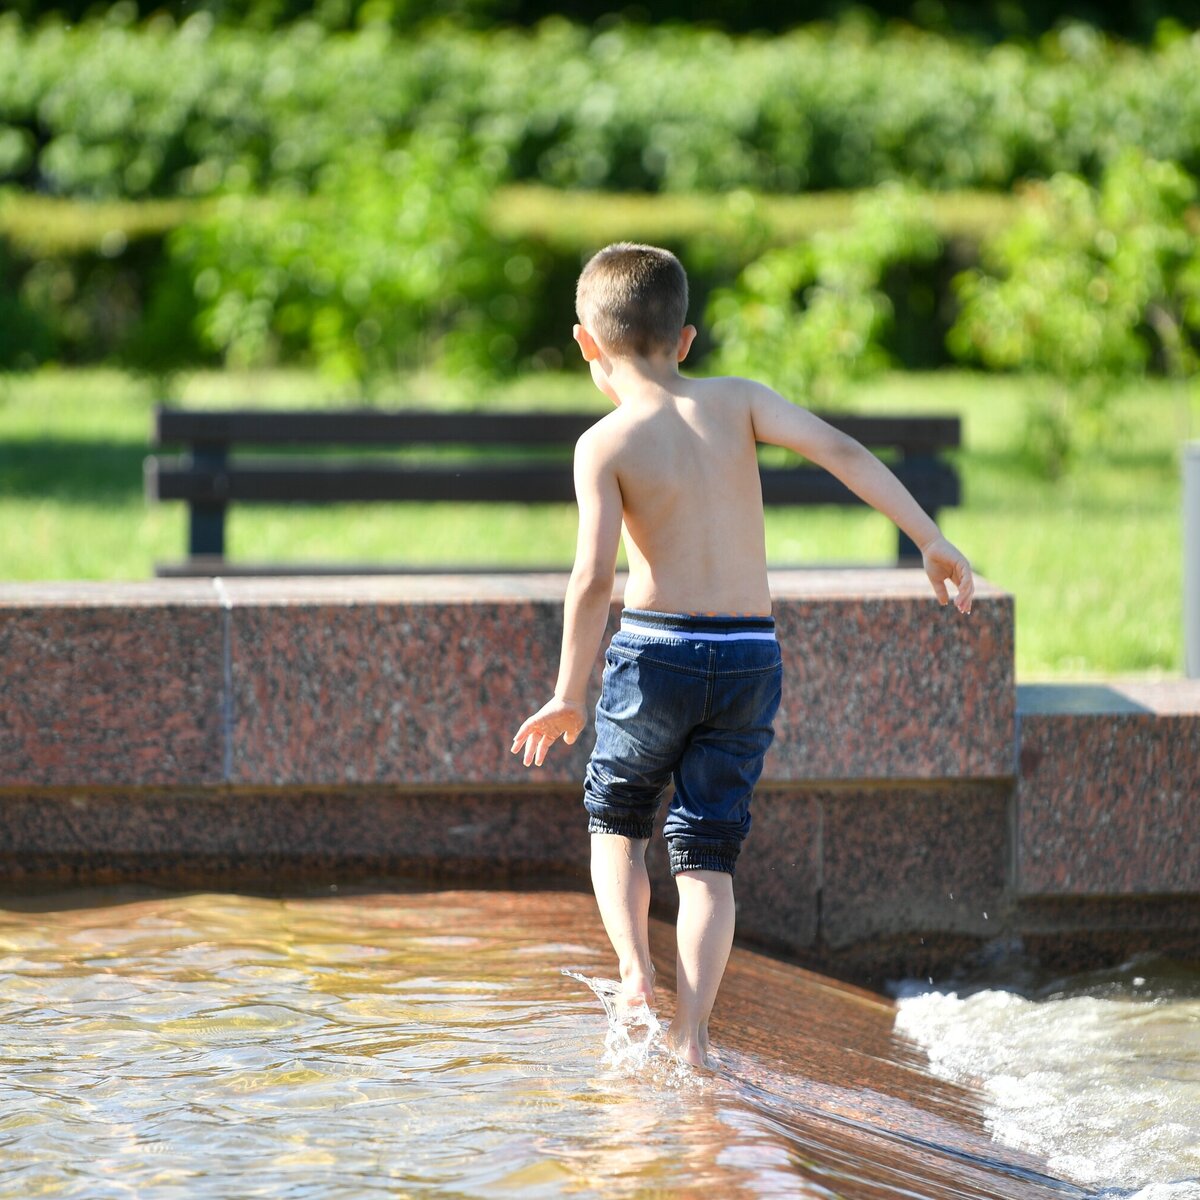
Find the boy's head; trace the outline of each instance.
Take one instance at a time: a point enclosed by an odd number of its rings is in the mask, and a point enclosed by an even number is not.
[[[688,285],[685,271],[674,254],[661,248],[631,243],[615,243],[596,253],[585,266],[577,282],[576,307],[579,321],[610,354],[623,358],[675,352],[680,340],[688,305]]]

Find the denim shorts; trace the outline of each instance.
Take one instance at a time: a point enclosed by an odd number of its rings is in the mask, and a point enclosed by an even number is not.
[[[601,696],[596,711],[596,744],[585,775],[584,804],[589,814],[588,831],[649,839],[663,793],[671,781],[675,788],[664,827],[672,874],[690,870],[714,870],[732,874],[741,844],[750,829],[750,799],[774,735],[773,723],[781,699],[782,665],[771,617],[702,617],[627,609],[606,653]]]

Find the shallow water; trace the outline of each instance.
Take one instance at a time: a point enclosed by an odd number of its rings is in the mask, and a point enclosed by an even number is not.
[[[591,979],[611,974],[611,956],[590,897],[564,892],[330,892],[287,898],[164,891],[126,886],[0,899],[0,1197],[407,1197],[745,1196],[750,1197],[941,1198],[1082,1196],[1082,1189],[1054,1178],[1044,1155],[996,1145],[980,1093],[936,1076],[912,1040],[895,1032],[892,1003],[740,949],[735,950],[712,1024],[715,1070],[699,1073],[675,1064],[652,1043],[626,1055],[595,994],[565,969]],[[670,930],[655,922],[653,936],[660,973],[659,1017],[669,1017]]]

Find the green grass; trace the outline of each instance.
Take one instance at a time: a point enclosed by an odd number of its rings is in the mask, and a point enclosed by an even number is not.
[[[860,388],[851,407],[862,412],[961,413],[965,447],[957,454],[965,504],[942,514],[941,525],[984,576],[1016,596],[1018,676],[1023,679],[1178,673],[1182,659],[1180,478],[1179,447],[1189,437],[1200,437],[1200,397],[1163,383],[1141,385],[1118,401],[1111,430],[1056,482],[1041,478],[1024,460],[1018,444],[1029,393],[1019,380],[953,373],[887,376]],[[162,397],[193,405],[337,406],[345,394],[313,374],[192,373],[162,381],[106,370],[45,371],[25,376],[0,376],[0,575],[9,580],[144,579],[153,576],[154,562],[176,560],[184,553],[186,517],[183,504],[147,505],[142,494],[142,461],[148,450],[152,407]],[[569,565],[575,538],[571,506],[448,505],[235,506],[229,521],[229,551],[233,560]],[[894,555],[895,532],[885,518],[866,510],[804,509],[768,511],[768,550],[773,564],[888,563]],[[533,375],[486,390],[431,377],[392,381],[376,388],[370,402],[472,408],[589,408],[601,414],[606,404],[582,373]]]

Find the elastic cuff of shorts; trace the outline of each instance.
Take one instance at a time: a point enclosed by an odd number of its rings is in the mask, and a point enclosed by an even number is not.
[[[602,815],[594,813],[589,813],[588,833],[611,834],[637,840],[647,840],[654,834],[654,817],[645,818],[637,816]]]
[[[700,870],[723,872],[734,875],[738,850],[720,846],[687,845],[683,846],[669,845],[670,870],[673,877],[682,872]]]

